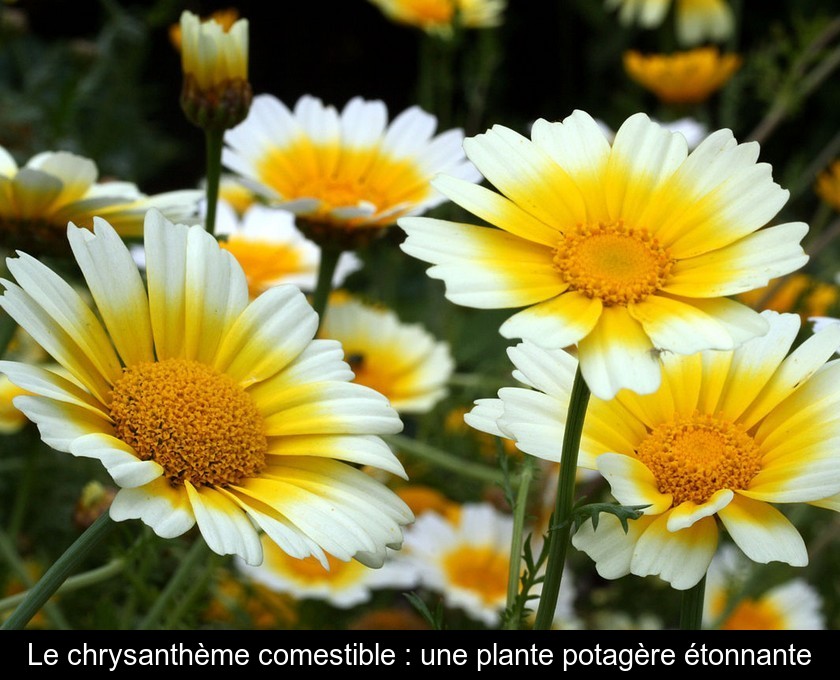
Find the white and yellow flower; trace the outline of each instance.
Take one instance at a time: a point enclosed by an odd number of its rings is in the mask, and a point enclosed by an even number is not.
[[[122,237],[132,237],[142,235],[144,215],[151,208],[159,209],[168,219],[179,221],[196,221],[202,192],[198,190],[179,190],[148,196],[141,193],[135,184],[121,181],[98,182],[98,168],[92,160],[67,152],[45,152],[35,155],[21,168],[6,149],[0,147],[0,244],[8,248],[20,249],[39,254],[68,254],[66,231],[68,221],[90,228],[94,215],[107,219]]]
[[[242,123],[225,134],[224,164],[274,207],[281,207],[298,215],[298,224],[308,236],[318,241],[341,241],[340,246],[353,249],[356,239],[370,237],[403,215],[420,213],[446,200],[429,183],[437,172],[445,171],[470,181],[479,179],[476,170],[464,157],[462,131],[454,129],[435,135],[436,118],[416,107],[409,108],[388,123],[388,112],[383,101],[367,101],[355,96],[340,112],[308,94],[300,98],[292,111],[273,96],[265,94],[255,97],[250,113]]]
[[[436,340],[421,324],[403,324],[392,310],[366,304],[342,291],[332,295],[319,335],[340,341],[345,351],[345,357],[355,374],[354,381],[372,388],[387,397],[392,407],[400,413],[423,413],[429,411],[448,394],[447,384],[455,366],[448,343]]]
[[[840,485],[840,421],[838,417],[840,361],[825,363],[840,343],[840,324],[831,325],[787,355],[800,329],[799,315],[762,312],[771,329],[765,336],[748,341],[734,351],[712,351],[688,355],[667,354],[663,359],[663,383],[656,393],[641,396],[624,389],[613,400],[591,399],[582,434],[579,465],[598,470],[611,486],[613,495],[622,505],[646,505],[642,518],[630,522],[627,534],[613,515],[602,515],[596,531],[588,521],[573,537],[573,544],[594,558],[599,573],[610,580],[627,574],[658,575],[677,589],[691,588],[704,576],[718,544],[717,519],[744,553],[755,562],[779,561],[802,567],[809,559],[799,531],[773,504],[807,503],[836,510]],[[467,420],[473,427],[515,439],[522,451],[550,460],[559,459],[576,360],[562,350],[546,351],[531,343],[522,343],[510,351],[517,377],[529,387],[501,389],[497,400],[480,400]]]
[[[756,162],[759,150],[757,143],[738,144],[728,129],[709,134],[689,155],[684,135],[667,131],[643,114],[632,115],[619,129],[611,146],[597,122],[579,110],[560,123],[537,120],[529,138],[500,125],[464,142],[467,154],[498,192],[443,174],[433,184],[457,204],[489,223],[491,228],[424,217],[404,217],[398,223],[409,235],[401,247],[406,253],[433,264],[428,275],[445,281],[447,297],[456,304],[480,308],[523,308],[500,326],[504,337],[528,339],[549,349],[577,345],[583,375],[592,393],[606,400],[625,387],[644,394],[657,390],[660,383],[660,357],[664,351],[688,354],[708,349],[731,350],[746,339],[766,333],[768,325],[755,311],[726,297],[765,285],[770,279],[801,267],[808,260],[799,243],[808,230],[801,221],[763,228],[785,203],[789,195],[772,180],[770,165]]]
[[[288,594],[297,600],[308,599],[317,599],[339,608],[350,608],[370,601],[376,591],[391,589],[410,589],[415,586],[417,579],[414,569],[404,560],[387,559],[380,569],[372,569],[354,560],[344,562],[327,555],[327,566],[313,557],[300,559],[290,556],[264,535],[263,540],[264,562],[260,565],[252,566],[240,561],[239,566],[241,574],[275,592]]]
[[[399,432],[403,425],[382,395],[353,382],[338,341],[313,340],[319,319],[295,286],[277,286],[251,302],[242,268],[201,226],[174,225],[152,210],[145,220],[146,285],[116,231],[96,217],[93,232],[69,225],[69,244],[92,295],[95,311],[58,275],[26,253],[6,262],[17,282],[5,281],[0,306],[44,348],[70,377],[22,363],[0,362],[0,371],[35,396],[18,397],[15,404],[38,425],[43,441],[57,450],[100,460],[120,488],[109,511],[113,520],[141,519],[162,537],[176,537],[196,525],[211,549],[220,554],[236,554],[251,565],[262,561],[261,531],[290,555],[301,558],[312,555],[326,564],[326,554],[380,566],[388,548],[402,544],[402,526],[413,519],[409,509],[396,495],[352,464],[361,464],[404,475],[403,468],[378,435]]]
[[[433,35],[450,36],[456,28],[478,29],[495,27],[501,24],[507,0],[369,0],[381,10],[384,15],[394,22],[416,27]]]
[[[721,41],[727,40],[733,33],[735,28],[735,21],[733,12],[726,0],[675,0],[675,27],[677,39],[681,44],[689,46],[696,45],[706,40]],[[656,28],[662,24],[672,4],[672,0],[606,0],[606,7],[611,10],[617,8],[620,22],[625,25],[637,24],[645,28]]]

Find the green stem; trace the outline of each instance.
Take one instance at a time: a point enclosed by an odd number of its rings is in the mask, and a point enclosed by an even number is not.
[[[205,541],[199,538],[195,541],[173,576],[162,591],[142,622],[138,626],[137,630],[150,630],[156,627],[161,616],[167,608],[175,595],[181,592],[188,586],[189,580],[194,577],[194,571],[197,567],[206,557],[208,549]]]
[[[680,630],[700,630],[702,627],[702,617],[703,617],[706,575],[694,586],[687,590],[683,591],[682,596],[680,619]]]
[[[120,573],[126,566],[125,559],[117,558],[98,568],[70,577],[56,590],[56,594],[66,594],[89,586],[98,584]],[[0,599],[0,612],[17,607],[31,592],[28,590],[23,592]]]
[[[223,131],[219,130],[205,129],[206,167],[206,210],[205,227],[207,232],[215,236],[216,234],[215,227],[217,206],[221,173],[221,160],[223,144]]]
[[[571,530],[571,523],[578,458],[583,426],[590,393],[578,366],[573,383],[563,440],[557,492],[554,511],[548,535],[548,559],[543,587],[534,626],[538,630],[550,630],[553,619],[559,592]]]
[[[402,435],[389,435],[384,438],[389,444],[403,452],[409,453],[425,460],[437,466],[454,472],[462,476],[470,477],[483,482],[502,485],[505,480],[503,473],[496,469],[480,464],[467,461],[432,446]]]
[[[313,298],[312,306],[319,316],[321,323],[325,315],[328,304],[329,295],[332,289],[332,283],[339,258],[343,252],[340,248],[336,248],[323,245],[321,251],[317,283]]]
[[[89,553],[112,531],[116,525],[111,519],[109,513],[103,513],[64,553],[47,571],[34,587],[29,591],[26,597],[3,625],[1,629],[22,630],[32,618],[67,579],[71,571],[78,566]]]
[[[519,593],[524,527],[529,492],[534,473],[534,459],[530,456],[525,456],[519,481],[519,486],[515,502],[513,517],[514,522],[511,540],[507,598],[507,610],[511,612]],[[518,629],[521,617],[519,612],[514,612],[505,623],[504,629],[513,630]]]

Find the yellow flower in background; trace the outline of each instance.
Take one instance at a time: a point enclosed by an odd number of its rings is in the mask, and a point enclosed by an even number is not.
[[[663,358],[663,383],[656,393],[640,396],[625,389],[612,400],[590,399],[582,434],[579,465],[601,472],[621,505],[646,506],[641,518],[631,521],[626,534],[617,517],[602,514],[596,530],[586,521],[573,537],[573,544],[592,558],[601,577],[613,579],[629,574],[657,575],[677,589],[691,588],[704,576],[718,546],[718,522],[746,556],[756,562],[779,561],[803,567],[809,558],[801,535],[775,504],[806,503],[839,511],[840,452],[835,444],[840,434],[839,360],[826,363],[840,343],[840,324],[830,324],[787,355],[801,327],[797,315],[762,312],[771,327],[767,335],[750,340],[733,351],[711,351],[688,355],[669,354]],[[508,352],[525,387],[500,389],[498,399],[478,400],[468,422],[478,429],[513,438],[524,452],[547,460],[558,461],[576,360],[562,350],[546,351],[531,343],[522,343]]]
[[[712,132],[689,155],[684,135],[667,131],[640,112],[625,120],[611,144],[596,121],[580,110],[561,122],[536,121],[529,139],[499,124],[463,143],[468,156],[497,191],[441,174],[433,185],[456,203],[492,226],[486,227],[424,217],[405,217],[398,221],[409,237],[400,246],[406,253],[432,264],[428,276],[445,281],[447,298],[456,304],[479,308],[524,308],[501,324],[503,337],[526,339],[549,349],[577,345],[582,374],[592,393],[607,400],[624,388],[647,394],[660,386],[660,358],[663,353],[689,354],[708,349],[730,350],[745,340],[768,331],[765,318],[727,297],[766,285],[770,279],[794,271],[808,260],[799,244],[808,227],[800,222],[764,227],[787,201],[789,193],[773,181],[769,164],[757,163],[758,143],[738,144],[729,130]]]
[[[819,197],[829,205],[836,211],[840,212],[840,160],[836,160],[818,175],[815,190]]]
[[[706,626],[727,630],[825,630],[822,598],[815,588],[800,578],[788,580],[756,594],[751,582],[750,564],[732,545],[726,545],[717,553],[710,566],[705,591],[704,622]]]
[[[376,591],[387,589],[407,590],[414,587],[417,580],[416,573],[407,562],[388,559],[380,569],[372,569],[354,560],[345,563],[327,554],[327,563],[323,564],[313,557],[300,559],[290,556],[264,535],[262,539],[265,559],[260,565],[252,566],[240,561],[238,565],[240,573],[255,582],[275,592],[289,595],[297,600],[306,599],[321,600],[339,608],[350,608],[370,601]]]
[[[271,206],[283,208],[296,214],[298,226],[314,241],[352,250],[395,223],[399,216],[422,213],[446,200],[429,183],[435,174],[443,171],[476,182],[480,176],[466,159],[462,148],[463,132],[454,129],[435,135],[436,118],[416,107],[408,108],[389,123],[387,109],[382,101],[367,101],[357,97],[350,100],[340,113],[313,96],[301,96],[292,111],[270,94],[256,96],[249,115],[243,123],[226,133],[223,163],[251,187]]]
[[[37,255],[69,255],[66,233],[68,221],[86,227],[92,226],[94,215],[107,219],[122,237],[132,237],[142,235],[144,215],[151,208],[157,208],[169,219],[179,221],[198,221],[198,205],[203,193],[198,190],[181,190],[146,196],[132,183],[120,181],[97,182],[99,169],[92,160],[67,152],[44,152],[30,158],[23,167],[19,167],[9,152],[0,146],[0,245],[7,248],[24,250]]]
[[[434,512],[454,522],[458,520],[461,510],[461,504],[451,499],[435,488],[416,484],[409,484],[396,489],[397,495],[409,506],[416,518],[426,512]]]
[[[400,547],[403,525],[413,520],[408,507],[382,484],[353,466],[357,463],[404,476],[402,467],[379,435],[400,432],[402,424],[383,396],[353,382],[337,341],[313,339],[319,319],[295,286],[277,286],[251,302],[242,268],[201,226],[174,225],[152,210],[145,221],[146,284],[124,243],[106,221],[95,219],[93,232],[69,225],[69,243],[93,299],[96,312],[58,274],[25,253],[6,262],[17,283],[6,281],[0,306],[43,347],[71,378],[29,364],[2,361],[0,368],[17,385],[35,395],[16,398],[15,405],[37,424],[43,441],[57,450],[100,460],[120,488],[109,509],[113,520],[140,519],[165,539],[180,536],[196,525],[210,548],[218,554],[235,554],[252,565],[262,561],[261,531],[295,558],[313,555],[326,564],[326,552],[341,560],[355,559],[373,566],[382,565],[388,547]]]
[[[449,36],[456,27],[475,29],[496,27],[501,24],[507,0],[369,0],[375,5],[392,21],[416,27],[429,33]]]
[[[252,190],[237,180],[233,175],[227,174],[223,174],[220,179],[219,190],[219,200],[228,204],[235,212],[238,217],[242,218],[250,207],[259,204],[258,198]],[[217,216],[217,220],[221,216]]]
[[[726,40],[733,34],[735,27],[734,15],[726,0],[675,0],[675,27],[677,39],[681,45],[693,46],[707,40],[720,42]],[[647,29],[659,27],[663,22],[672,4],[671,0],[606,0],[606,7],[610,10],[617,9],[620,22],[625,26],[635,24]]]
[[[332,296],[318,335],[338,340],[343,345],[346,359],[355,375],[354,382],[370,387],[387,397],[392,407],[400,413],[426,413],[448,394],[447,383],[454,369],[454,362],[448,344],[437,340],[419,324],[403,324],[392,310],[366,304],[340,291]]]
[[[248,20],[239,19],[229,24],[230,14],[224,16],[221,21],[213,17],[203,20],[189,11],[183,11],[180,21],[180,47],[184,80],[181,95],[181,104],[188,119],[202,128],[222,130],[230,128],[242,121],[248,113],[252,98],[252,91],[248,76]]]
[[[321,255],[320,248],[301,233],[295,225],[293,214],[283,210],[254,204],[247,208],[240,221],[228,203],[220,201],[217,206],[216,234],[222,238],[220,246],[234,255],[244,271],[252,298],[272,287],[281,284],[294,284],[306,293],[315,290]],[[340,255],[333,279],[333,286],[340,286],[349,274],[361,268],[362,262],[352,252],[344,252]]]
[[[671,104],[694,104],[703,102],[724,85],[731,78],[741,65],[741,57],[734,54],[721,55],[717,47],[701,47],[693,50],[666,55],[642,55],[639,51],[632,50],[625,52],[623,61],[626,72],[632,79],[657,96],[660,101]]]
[[[840,297],[840,289],[837,285],[820,281],[808,275],[798,272],[784,278],[771,280],[767,286],[737,295],[738,300],[758,310],[768,309],[780,312],[797,312],[802,318],[803,322],[809,318],[826,316],[834,307]]]
[[[238,10],[234,8],[227,8],[214,11],[207,17],[203,17],[202,20],[211,20],[219,24],[224,32],[229,32],[240,18],[240,14]],[[175,48],[180,52],[182,48],[182,27],[180,21],[169,26],[169,35],[170,41]]]

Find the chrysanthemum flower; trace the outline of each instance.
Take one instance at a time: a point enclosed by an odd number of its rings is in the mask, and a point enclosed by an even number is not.
[[[817,590],[803,579],[796,578],[771,587],[759,595],[743,595],[744,590],[750,586],[747,581],[750,577],[749,563],[732,546],[726,545],[718,552],[710,565],[705,591],[704,621],[706,625],[728,630],[821,630],[825,628],[825,618],[822,611],[822,599]],[[738,598],[734,606],[730,602],[733,597]]]
[[[696,45],[706,40],[723,41],[731,36],[735,27],[734,15],[726,0],[676,0],[675,10],[676,34],[678,41],[685,45]],[[607,9],[618,9],[620,22],[625,25],[637,24],[645,28],[654,28],[662,24],[671,6],[671,0],[606,0]]]
[[[413,519],[408,507],[382,484],[348,463],[367,465],[403,475],[402,467],[378,435],[399,432],[403,425],[383,396],[351,381],[352,375],[337,341],[313,340],[319,320],[301,292],[294,286],[276,286],[251,303],[242,268],[199,226],[172,225],[156,211],[150,211],[145,223],[146,285],[119,235],[103,220],[95,219],[93,233],[70,224],[67,237],[95,304],[95,311],[58,275],[26,253],[7,261],[16,283],[6,281],[0,304],[70,375],[69,380],[47,370],[16,362],[0,362],[0,370],[35,396],[17,398],[16,405],[38,426],[43,440],[54,449],[100,460],[120,488],[109,511],[115,521],[139,518],[162,537],[178,537],[196,524],[212,551],[237,555],[252,565],[262,561],[261,530],[290,555],[326,560],[325,551],[340,559],[381,565],[387,548],[401,545],[401,526]]]
[[[808,259],[798,243],[808,230],[804,223],[790,223],[761,229],[785,204],[789,194],[772,181],[770,165],[757,162],[757,143],[737,144],[729,130],[714,131],[689,155],[683,135],[666,131],[642,114],[633,115],[619,128],[612,146],[591,116],[578,110],[560,124],[537,120],[529,139],[501,125],[464,142],[468,156],[500,193],[444,175],[433,184],[455,202],[498,229],[422,217],[403,217],[398,223],[409,234],[401,249],[434,265],[427,274],[445,281],[447,298],[458,304],[482,308],[526,307],[500,326],[504,337],[529,339],[541,346],[559,348],[577,344],[583,375],[592,393],[607,400],[624,387],[644,394],[656,390],[660,382],[659,358],[663,352],[692,353],[708,349],[726,350],[767,330],[767,322],[754,311],[725,297],[766,285],[770,278],[799,269]]]
[[[183,11],[180,20],[180,47],[184,79],[181,96],[181,104],[189,120],[202,128],[227,129],[241,122],[247,114],[252,98],[252,90],[248,78],[248,21],[240,18],[231,24],[218,20],[214,16],[204,21],[190,11]]]
[[[418,580],[414,570],[405,560],[387,560],[380,569],[371,569],[357,561],[340,561],[327,554],[327,566],[313,557],[299,559],[291,556],[282,550],[267,537],[263,536],[264,560],[261,565],[252,566],[239,562],[240,572],[257,583],[279,593],[286,593],[297,599],[317,599],[339,608],[350,608],[370,601],[376,591],[391,589],[412,589]]]
[[[421,584],[441,594],[447,606],[462,609],[471,617],[489,626],[497,625],[505,608],[509,567],[510,544],[513,527],[513,519],[488,504],[465,504],[457,519],[448,519],[432,511],[422,514],[406,532],[405,550],[400,559],[408,559],[417,568]]]
[[[141,236],[144,216],[150,208],[157,208],[169,219],[179,221],[196,220],[202,191],[196,190],[179,190],[146,197],[133,183],[118,181],[98,183],[98,168],[92,160],[67,152],[44,152],[32,157],[23,167],[19,167],[9,152],[0,146],[0,245],[9,248],[17,248],[37,254],[69,254],[66,235],[68,221],[90,228],[94,214],[108,220],[122,237]]]
[[[224,164],[235,172],[270,204],[297,213],[299,225],[310,238],[352,250],[404,215],[422,213],[446,200],[430,186],[430,180],[438,172],[445,171],[470,181],[479,179],[475,168],[465,160],[462,148],[463,134],[456,128],[434,136],[436,118],[416,107],[408,108],[388,124],[386,105],[381,101],[367,101],[357,97],[350,100],[341,112],[312,96],[302,96],[292,111],[270,94],[255,97],[249,116],[243,123],[225,134]]]
[[[688,51],[669,54],[658,54],[644,55],[634,49],[625,52],[623,61],[626,72],[631,78],[656,96],[662,102],[672,104],[694,104],[703,102],[728,82],[741,65],[741,56],[734,54],[722,55],[716,47],[701,47]]]
[[[384,15],[394,22],[417,27],[431,34],[450,36],[456,27],[475,29],[496,27],[502,23],[502,16],[506,6],[506,0],[369,0],[381,10]]]
[[[240,221],[228,203],[220,201],[217,205],[216,234],[222,237],[221,247],[232,253],[244,270],[251,296],[255,297],[271,287],[282,284],[293,284],[308,293],[315,289],[321,255],[320,248],[313,242],[307,239],[295,226],[293,214],[286,211],[254,204],[247,208]],[[340,256],[333,278],[333,286],[340,286],[349,274],[361,268],[362,264],[358,257],[350,252],[343,252]]]
[[[448,393],[447,384],[455,365],[448,344],[437,340],[421,324],[403,324],[392,310],[363,303],[358,299],[340,291],[333,294],[319,332],[322,337],[332,338],[341,342],[348,362],[355,375],[354,381],[372,388],[387,397],[392,407],[400,413],[422,413],[430,411]]]
[[[822,172],[818,175],[815,190],[819,197],[838,212],[840,212],[840,160],[837,160],[832,163]]]
[[[643,517],[630,523],[626,535],[616,517],[602,514],[596,531],[588,521],[573,537],[573,544],[596,560],[598,572],[607,579],[629,574],[658,575],[679,590],[696,584],[706,572],[718,543],[717,517],[741,550],[755,562],[781,561],[798,567],[808,563],[804,542],[795,528],[772,504],[802,502],[830,508],[840,486],[840,421],[838,417],[840,361],[825,363],[840,343],[840,324],[831,325],[786,356],[800,328],[798,315],[763,312],[771,328],[765,336],[750,340],[734,351],[664,356],[664,379],[657,393],[642,396],[623,390],[612,400],[590,399],[582,436],[579,465],[597,470],[607,479],[617,500],[624,505],[646,505]],[[550,351],[523,342],[508,352],[516,367],[515,376],[529,388],[502,388],[497,400],[479,400],[469,420],[473,427],[512,438],[526,453],[550,460],[558,460],[576,360],[561,350]]]

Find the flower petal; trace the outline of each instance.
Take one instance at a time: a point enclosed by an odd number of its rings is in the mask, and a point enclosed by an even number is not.
[[[767,503],[750,499],[738,494],[728,506],[719,511],[718,516],[734,541],[751,560],[761,563],[780,561],[795,566],[806,566],[808,562],[807,550],[801,535],[785,516]]]
[[[120,489],[113,500],[109,511],[111,518],[118,522],[133,519],[139,519],[152,528],[155,534],[163,538],[172,538],[182,535],[194,526],[195,518],[185,490],[181,487],[173,487],[166,478],[160,477],[141,487]]]
[[[655,477],[645,464],[631,456],[610,453],[606,453],[597,457],[597,468],[610,485],[612,494],[621,505],[648,505],[642,512],[646,515],[660,515],[671,507],[673,495],[660,493]]]
[[[557,296],[531,306],[515,314],[505,321],[500,328],[500,333],[507,338],[523,338],[548,348],[562,348],[576,344],[589,334],[600,320],[603,308],[601,301],[597,298],[591,298],[576,291],[567,291]]]
[[[241,508],[220,492],[210,487],[195,488],[190,482],[185,482],[185,486],[199,530],[210,548],[219,555],[235,554],[241,557],[247,564],[256,565],[261,563],[263,555],[261,542],[254,526]]]
[[[164,472],[163,468],[153,460],[140,460],[132,447],[119,439],[105,433],[93,433],[75,439],[70,445],[70,451],[74,456],[93,458],[97,459],[102,463],[117,485],[121,487],[137,487],[145,485],[162,476]]]

